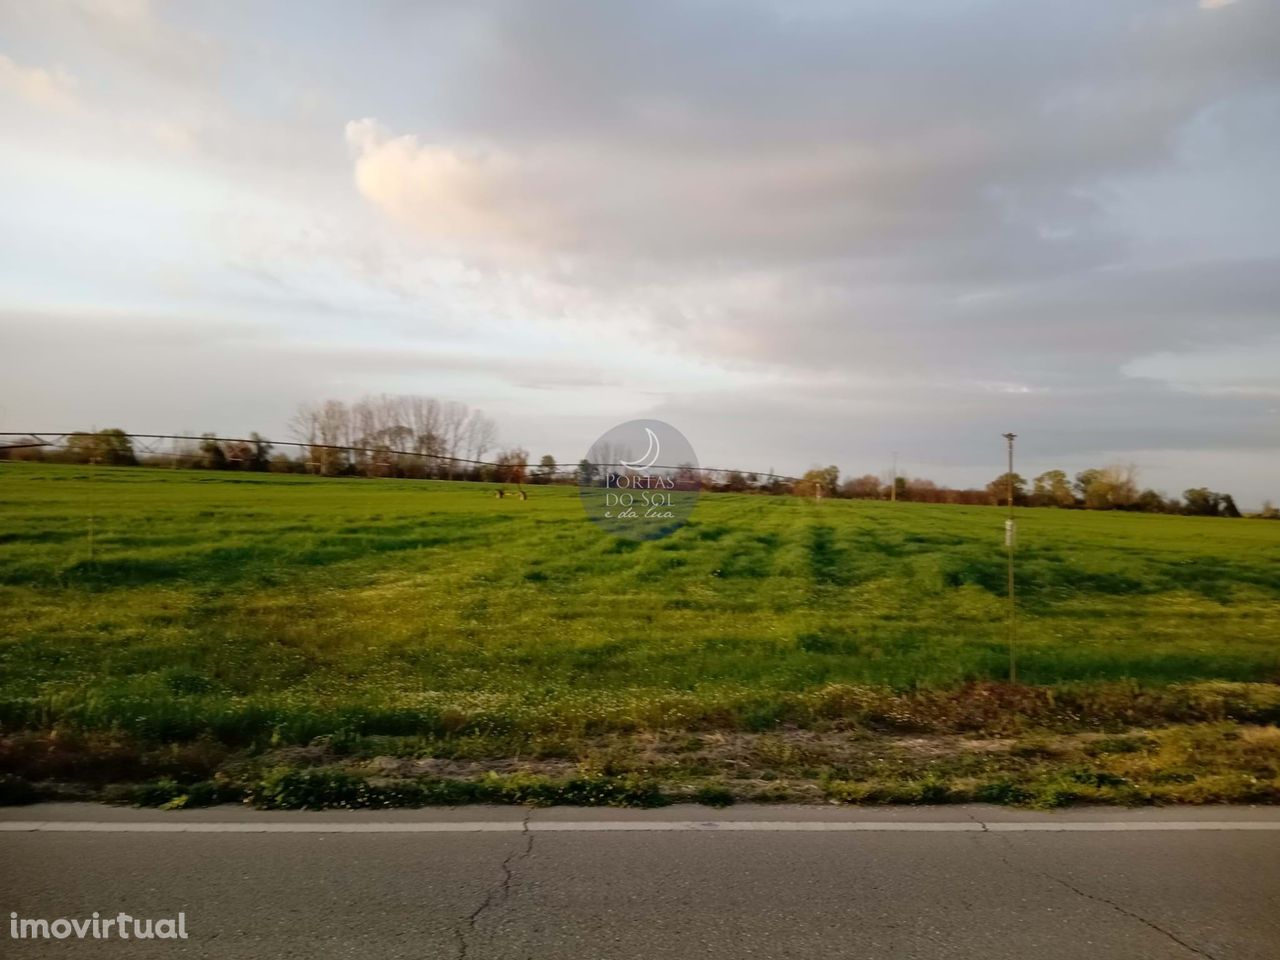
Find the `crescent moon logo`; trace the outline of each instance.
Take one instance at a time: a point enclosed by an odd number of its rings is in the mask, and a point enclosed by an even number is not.
[[[671,535],[686,523],[696,504],[702,485],[692,476],[676,475],[673,471],[685,469],[697,470],[697,457],[687,439],[677,428],[660,420],[648,419],[623,422],[606,431],[589,448],[578,472],[579,494],[587,519],[611,536],[634,541],[657,540]],[[637,458],[636,451],[642,447],[645,453]],[[640,443],[642,432],[647,445]]]
[[[620,465],[636,470],[643,471],[653,466],[657,461],[660,454],[660,444],[658,438],[652,429],[645,427],[644,429],[648,439],[648,448],[643,456],[636,461],[619,460]]]

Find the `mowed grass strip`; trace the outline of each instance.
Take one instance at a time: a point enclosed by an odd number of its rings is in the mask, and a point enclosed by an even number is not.
[[[334,734],[509,734],[514,730],[590,732],[720,726],[753,729],[825,715],[848,688],[943,692],[1005,676],[1003,512],[985,508],[725,495],[704,495],[690,523],[666,540],[639,544],[612,539],[587,521],[572,487],[531,487],[529,500],[493,497],[493,485],[7,464],[0,465],[0,722],[8,729],[118,730],[149,739],[298,742]],[[1280,680],[1280,523],[1037,509],[1019,511],[1019,680],[1066,690],[1128,681],[1137,689],[1215,681],[1273,683]]]

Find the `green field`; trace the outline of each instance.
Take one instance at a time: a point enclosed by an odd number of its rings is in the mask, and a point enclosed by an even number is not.
[[[324,478],[3,463],[0,467],[0,721],[10,739],[57,733],[141,744],[205,744],[220,757],[337,740],[369,753],[370,738],[402,738],[393,752],[444,755],[575,754],[573,744],[611,735],[629,743],[647,732],[813,730],[963,697],[974,689],[1014,697],[1008,688],[980,683],[1007,677],[1003,512],[988,508],[705,494],[689,524],[668,539],[641,544],[612,539],[587,521],[572,487],[531,487],[529,500],[496,499],[486,484]],[[1229,681],[1245,700],[1280,680],[1280,522],[1030,509],[1019,511],[1018,672],[1028,696],[1060,721],[1060,704],[1129,690],[1135,703],[1202,696],[1208,682]]]

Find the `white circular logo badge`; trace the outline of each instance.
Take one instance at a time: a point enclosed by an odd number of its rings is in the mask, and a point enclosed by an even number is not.
[[[681,527],[692,512],[701,489],[697,459],[689,442],[676,428],[659,420],[633,420],[610,429],[594,443],[578,468],[579,492],[588,518],[614,536],[632,540],[655,540],[669,535]]]

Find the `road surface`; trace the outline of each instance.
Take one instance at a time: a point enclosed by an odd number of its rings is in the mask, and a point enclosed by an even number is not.
[[[648,812],[561,808],[538,811],[498,808],[342,813],[269,813],[228,808],[164,813],[79,805],[0,808],[0,957],[421,958],[428,960],[534,958],[617,960],[784,958],[942,958],[1104,960],[1273,960],[1280,955],[1280,810],[1261,808],[1094,810],[1041,814],[986,807],[884,809],[791,807],[671,808]],[[88,918],[93,914],[158,919],[184,913],[186,940],[13,939],[11,911],[20,919]]]

